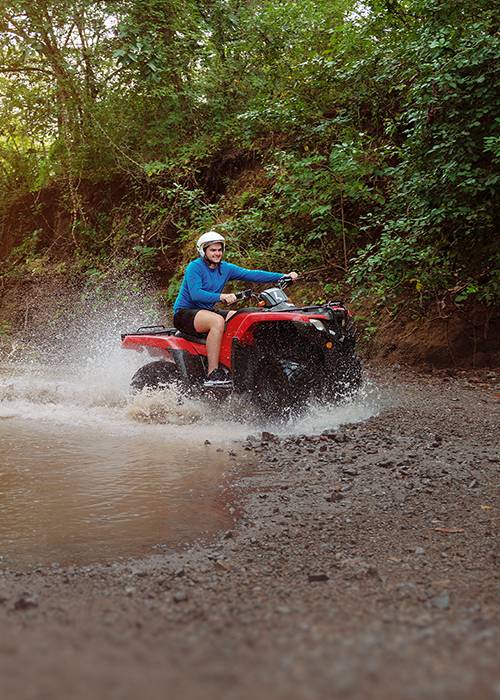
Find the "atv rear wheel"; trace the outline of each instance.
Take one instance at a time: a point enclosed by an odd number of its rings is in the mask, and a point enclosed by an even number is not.
[[[140,391],[146,387],[154,389],[170,385],[179,378],[177,367],[173,362],[168,362],[163,360],[159,360],[147,364],[140,368],[133,376],[131,382],[131,387],[136,391]]]
[[[281,360],[273,360],[264,364],[255,380],[255,399],[262,412],[269,417],[277,416],[286,417],[298,413],[304,408],[309,394],[308,375],[304,365],[293,360],[283,359]]]

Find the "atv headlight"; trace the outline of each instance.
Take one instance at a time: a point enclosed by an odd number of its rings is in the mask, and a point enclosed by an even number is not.
[[[326,328],[322,321],[318,319],[310,319],[310,322],[317,330],[322,331],[326,331]]]

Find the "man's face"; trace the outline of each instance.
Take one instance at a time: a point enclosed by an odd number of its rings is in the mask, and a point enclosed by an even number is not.
[[[216,264],[220,262],[222,258],[223,252],[223,247],[221,243],[215,243],[211,244],[205,248],[205,255],[208,261]]]

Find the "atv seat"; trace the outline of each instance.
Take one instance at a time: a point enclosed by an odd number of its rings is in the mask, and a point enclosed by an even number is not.
[[[205,345],[206,343],[207,333],[202,333],[194,335],[190,335],[177,330],[174,337],[179,337],[185,339],[189,341],[194,342]]]

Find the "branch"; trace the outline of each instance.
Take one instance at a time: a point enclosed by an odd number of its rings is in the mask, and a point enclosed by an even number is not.
[[[8,67],[0,66],[0,73],[11,73],[34,72],[39,72],[49,76],[54,77],[52,72],[40,67],[32,66],[12,67]]]

